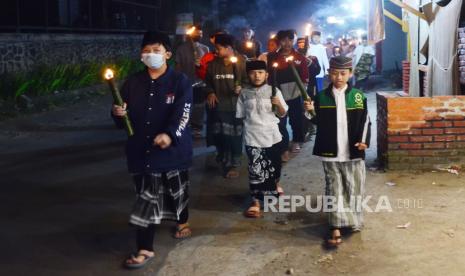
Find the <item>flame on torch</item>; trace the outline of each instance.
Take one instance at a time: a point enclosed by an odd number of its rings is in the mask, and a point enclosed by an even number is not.
[[[274,63],[273,63],[272,67],[277,68],[278,67],[278,63],[276,62]]]
[[[271,34],[270,37],[270,39],[272,39],[276,38],[276,34]]]
[[[108,69],[105,70],[104,77],[107,80],[109,80],[114,78],[114,74],[113,70],[112,70],[108,68]]]
[[[250,49],[251,48],[253,47],[253,42],[249,41],[246,42],[246,47]]]
[[[305,27],[305,34],[306,36],[310,36],[311,32],[312,24],[308,23],[307,23]]]
[[[191,36],[194,32],[196,29],[196,28],[197,27],[193,26],[187,30],[186,33],[187,35]]]
[[[233,56],[230,58],[230,61],[233,63],[237,63],[238,59],[237,57]]]
[[[291,61],[291,63],[294,59],[294,57],[292,56],[290,56],[286,58],[285,61],[287,62]]]

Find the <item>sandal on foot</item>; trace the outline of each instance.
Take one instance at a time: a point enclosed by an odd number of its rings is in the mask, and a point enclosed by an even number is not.
[[[339,229],[339,233],[338,235],[334,235],[334,233],[331,233],[326,241],[327,246],[331,247],[335,247],[339,246],[342,242],[342,237]],[[336,230],[338,229],[335,229],[332,231]]]
[[[176,226],[176,230],[173,237],[176,239],[184,239],[188,238],[192,236],[192,230],[191,230],[189,225],[187,224],[183,226]]]
[[[239,172],[235,169],[231,169],[226,173],[225,178],[230,179],[234,179],[239,177]]]
[[[282,187],[281,186],[277,186],[277,189],[276,190],[279,196],[283,196],[284,195],[284,191]]]
[[[294,144],[292,147],[292,148],[291,152],[295,154],[300,153],[301,149],[301,146],[298,144]]]
[[[143,267],[149,262],[153,259],[154,259],[155,255],[150,255],[146,253],[142,253],[141,252],[137,253],[131,254],[131,256],[125,261],[124,266],[129,269],[138,269]],[[141,257],[143,257],[143,260],[139,262],[137,259]]]
[[[259,218],[261,217],[261,213],[260,206],[255,203],[254,203],[244,212],[244,216],[248,218]]]
[[[326,244],[330,247],[338,247],[341,243],[342,245],[342,238],[340,235],[338,236],[329,237],[326,241]]]
[[[287,151],[285,152],[281,155],[281,159],[282,163],[286,163],[290,161],[291,157],[290,159],[289,152]]]

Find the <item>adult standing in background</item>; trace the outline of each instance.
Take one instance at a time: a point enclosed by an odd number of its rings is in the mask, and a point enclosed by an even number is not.
[[[311,44],[307,54],[307,56],[315,56],[318,60],[321,69],[319,74],[316,77],[316,84],[318,93],[324,89],[324,78],[327,73],[329,68],[329,64],[328,57],[326,52],[326,48],[320,43],[321,37],[321,32],[317,31],[313,31],[311,35]]]
[[[204,125],[205,107],[205,100],[204,89],[205,85],[202,79],[197,76],[196,71],[200,66],[200,61],[203,56],[209,52],[209,50],[207,46],[199,42],[203,34],[202,29],[200,25],[196,25],[189,29],[193,31],[186,35],[186,41],[177,48],[176,55],[176,69],[181,72],[187,75],[193,86],[193,99],[194,103],[191,121],[192,128],[194,137],[201,137],[201,133]]]

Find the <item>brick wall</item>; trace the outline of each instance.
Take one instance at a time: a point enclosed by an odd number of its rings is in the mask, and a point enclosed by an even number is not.
[[[377,93],[378,109],[378,158],[388,169],[415,170],[432,169],[437,165],[465,164],[465,96],[411,97],[403,97],[396,94]]]
[[[409,94],[409,90],[410,74],[410,63],[408,60],[404,60],[402,63],[402,83],[403,91],[408,94]]]

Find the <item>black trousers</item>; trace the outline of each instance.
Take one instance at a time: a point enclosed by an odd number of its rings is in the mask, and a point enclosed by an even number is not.
[[[286,101],[286,103],[289,107],[288,114],[284,118],[280,118],[279,127],[280,132],[283,138],[280,143],[281,153],[288,150],[289,148],[290,135],[287,129],[287,122],[289,117],[289,123],[291,127],[293,133],[292,141],[296,143],[303,143],[305,134],[304,131],[304,117],[303,102],[301,97]]]
[[[137,227],[136,233],[137,251],[141,250],[154,251],[153,246],[155,230],[155,224],[151,224],[147,227]],[[176,222],[179,224],[183,224],[187,223],[189,215],[188,210],[188,206],[186,206],[186,208],[181,212],[179,221]]]

